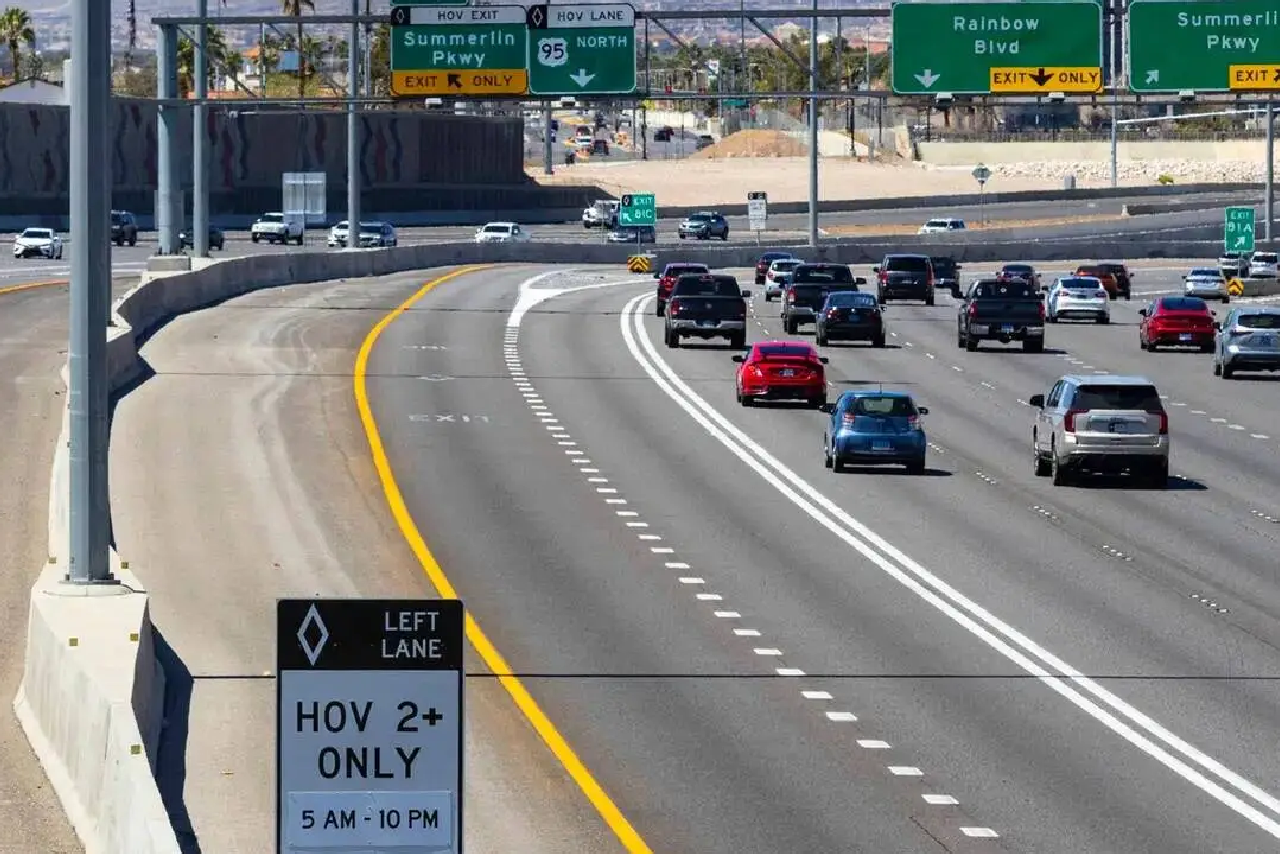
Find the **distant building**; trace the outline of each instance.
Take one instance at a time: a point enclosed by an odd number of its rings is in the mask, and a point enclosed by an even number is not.
[[[42,80],[24,80],[0,87],[0,103],[18,103],[48,105],[68,105],[67,93],[61,85]]]

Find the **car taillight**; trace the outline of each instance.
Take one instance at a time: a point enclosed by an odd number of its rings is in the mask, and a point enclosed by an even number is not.
[[[887,271],[881,270],[878,274],[878,278],[881,283],[887,282]]]
[[[911,416],[908,416],[907,421],[908,428],[914,430],[919,428],[919,418],[916,414]]]
[[[1069,432],[1074,432],[1076,428],[1076,420],[1077,416],[1085,414],[1086,410],[1077,410],[1073,409],[1066,412],[1064,418],[1064,429]]]
[[[968,307],[967,314],[969,318],[975,318],[977,315],[977,306],[976,302],[970,302]]]
[[[742,300],[736,304],[736,310],[738,315],[745,318],[747,312],[747,308],[746,301]]]
[[[847,412],[842,414],[841,425],[844,428],[852,427],[855,422],[855,413]]]
[[[1046,310],[1044,302],[1038,302],[1038,312],[1040,321],[1044,321],[1046,318]]]
[[[668,311],[672,315],[676,315],[680,312],[682,305],[679,298],[671,300]]]
[[[795,300],[795,295],[794,291],[788,291],[786,296],[786,300],[793,303]]]
[[[829,319],[835,319],[839,313],[837,309],[829,309],[826,313],[826,317]]]
[[[1168,435],[1168,418],[1167,413],[1163,411],[1152,413],[1157,415],[1159,419],[1159,429],[1158,431],[1160,435]]]

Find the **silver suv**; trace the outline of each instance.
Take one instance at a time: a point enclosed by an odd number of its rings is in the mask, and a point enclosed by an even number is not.
[[[1048,394],[1033,395],[1028,402],[1037,409],[1032,439],[1035,475],[1052,477],[1054,486],[1066,485],[1081,473],[1116,474],[1124,471],[1157,487],[1164,487],[1169,471],[1168,417],[1155,384],[1143,377],[1108,375],[1067,375],[1058,380]]]
[[[1255,304],[1245,308],[1234,308],[1219,325],[1215,336],[1213,374],[1230,380],[1237,371],[1280,370],[1280,308],[1259,306]]]

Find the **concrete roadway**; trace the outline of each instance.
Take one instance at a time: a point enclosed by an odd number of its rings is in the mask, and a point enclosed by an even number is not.
[[[597,780],[654,851],[903,850],[1092,852],[1273,851],[1280,826],[1273,744],[1280,738],[1280,691],[1273,679],[1280,640],[1280,591],[1274,583],[1280,405],[1260,390],[1272,379],[1215,380],[1204,354],[1140,352],[1135,327],[1140,300],[1114,303],[1113,325],[1053,325],[1045,354],[955,349],[954,305],[891,305],[891,347],[829,347],[831,392],[873,381],[910,389],[930,408],[931,470],[924,478],[868,470],[834,477],[820,464],[821,414],[782,406],[743,410],[733,402],[730,353],[712,345],[666,350],[650,304],[636,327],[619,314],[653,285],[608,268],[568,272],[531,268],[490,269],[439,286],[390,326],[372,354],[369,395],[391,463],[415,522],[480,624]],[[257,849],[269,845],[271,686],[271,599],[278,595],[398,595],[428,592],[387,515],[350,400],[350,362],[362,334],[422,280],[407,276],[263,292],[178,321],[150,342],[146,355],[159,374],[121,404],[113,447],[113,500],[122,547],[155,595],[156,623],[196,677],[185,798],[205,853]],[[1165,490],[1137,489],[1120,480],[1058,490],[1030,472],[1028,397],[1068,371],[1146,372],[1169,398],[1175,475]],[[558,851],[610,850],[605,830],[505,703],[472,678],[473,779],[523,800],[510,829]],[[1141,265],[1137,292],[1175,289],[1183,264]],[[754,301],[752,338],[781,337],[776,305]],[[521,292],[583,286],[512,315]],[[1094,678],[1040,682],[1064,669]],[[473,800],[470,815],[497,813]]]
[[[0,620],[8,629],[8,642],[0,646],[0,695],[6,699],[0,717],[0,807],[0,851],[4,854],[72,854],[83,850],[9,706],[21,682],[30,587],[48,556],[48,486],[53,447],[60,430],[65,394],[58,372],[66,360],[67,318],[67,287],[58,285],[19,288],[0,277],[0,433],[9,452],[0,455],[0,536],[0,553],[4,558],[0,579]],[[134,282],[118,279],[114,291],[120,296]]]

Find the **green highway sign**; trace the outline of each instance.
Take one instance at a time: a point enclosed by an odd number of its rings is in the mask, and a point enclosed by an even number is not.
[[[1255,209],[1251,207],[1229,207],[1225,209],[1224,224],[1224,250],[1229,253],[1252,253],[1255,248]]]
[[[1262,66],[1280,64],[1280,6],[1271,0],[1131,0],[1127,22],[1128,30],[1125,40],[1130,72],[1129,88],[1136,93],[1177,92],[1187,90],[1199,92],[1224,92],[1233,90],[1272,89],[1274,85],[1254,86],[1245,81],[1233,86],[1232,66]]]
[[[390,57],[392,94],[403,97],[523,95],[527,89],[528,34],[525,9],[520,6],[417,6],[393,6]]]
[[[465,6],[470,5],[471,0],[395,0],[395,4],[401,6]]]
[[[632,94],[636,88],[636,47],[634,39],[635,10],[630,4],[601,3],[585,5],[536,5],[529,8],[526,18],[530,29],[528,66],[530,94],[546,96],[597,94]]]
[[[619,226],[656,226],[657,222],[656,209],[656,203],[654,194],[624,194],[621,198],[619,210]]]
[[[1096,0],[1007,0],[1003,2],[894,2],[891,9],[892,31],[892,85],[896,94],[991,94],[995,79],[997,92],[1065,92],[1096,91],[1101,88],[1102,44],[1102,8]]]

